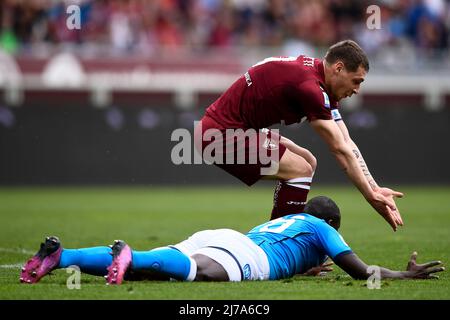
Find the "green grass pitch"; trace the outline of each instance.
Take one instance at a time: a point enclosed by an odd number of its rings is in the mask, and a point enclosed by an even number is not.
[[[125,239],[132,247],[142,250],[178,242],[196,231],[211,228],[231,228],[244,232],[268,219],[271,206],[273,189],[264,183],[259,187],[248,188],[243,186],[229,187],[133,188],[0,188],[0,299],[191,299],[208,300],[223,299],[227,300],[294,299],[450,299],[450,275],[448,271],[440,273],[440,279],[407,281],[383,279],[381,289],[368,289],[365,281],[354,281],[335,265],[333,272],[323,277],[295,277],[289,280],[236,283],[137,282],[127,282],[120,286],[106,286],[103,278],[86,275],[81,275],[81,289],[67,289],[66,282],[70,274],[63,270],[57,270],[36,285],[23,285],[18,282],[20,266],[33,253],[46,235],[59,235],[64,247],[71,248],[111,244],[113,239]],[[355,252],[369,264],[381,265],[393,269],[404,269],[411,253],[417,249],[419,263],[432,260],[442,260],[447,267],[450,261],[450,187],[399,187],[407,196],[397,202],[406,225],[395,234],[378,214],[373,211],[356,189],[350,187],[336,187],[315,185],[310,196],[322,194],[332,197],[341,208],[342,220],[341,233]]]

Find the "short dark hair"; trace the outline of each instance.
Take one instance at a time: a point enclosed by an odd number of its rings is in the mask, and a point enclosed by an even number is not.
[[[303,211],[308,214],[312,215],[320,219],[327,221],[331,219],[335,221],[340,221],[340,210],[336,203],[330,198],[325,196],[318,196],[309,200],[306,204]]]
[[[346,69],[351,72],[356,72],[361,65],[366,72],[370,71],[369,70],[369,62],[366,54],[362,48],[353,40],[344,40],[333,45],[329,48],[326,54],[324,59],[328,64],[332,64],[340,60],[343,62]]]

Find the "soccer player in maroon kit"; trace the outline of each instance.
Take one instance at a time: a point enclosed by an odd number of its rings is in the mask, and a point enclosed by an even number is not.
[[[251,143],[256,143],[258,149],[264,148],[270,151],[277,150],[278,171],[274,174],[268,175],[261,174],[261,169],[267,166],[258,159],[258,163],[232,163],[224,161],[213,163],[250,186],[260,179],[279,179],[275,192],[271,219],[294,213],[302,212],[305,204],[317,163],[316,159],[310,151],[281,136],[272,133],[265,128],[278,123],[289,125],[307,120],[313,128],[324,140],[340,165],[353,183],[377,212],[396,230],[398,225],[404,225],[393,197],[403,197],[402,193],[386,188],[379,187],[369,170],[360,151],[351,138],[344,122],[338,110],[338,102],[342,99],[357,94],[369,68],[369,64],[366,54],[354,41],[344,40],[330,47],[323,60],[305,56],[293,57],[275,57],[266,59],[253,66],[242,76],[211,105],[207,109],[204,116],[196,127],[196,134],[202,133],[202,149],[203,153],[215,139],[205,137],[208,130],[218,130],[224,135],[228,129],[257,130],[266,130],[267,138],[250,140],[239,148],[233,148],[231,156],[235,157],[237,152],[244,151],[247,160],[252,151]],[[229,151],[224,149],[223,157]]]

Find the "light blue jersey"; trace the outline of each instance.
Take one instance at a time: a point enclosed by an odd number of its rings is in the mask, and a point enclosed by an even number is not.
[[[311,215],[302,213],[298,214],[289,215],[267,222],[252,229],[247,235],[252,240],[260,247],[264,250],[268,257],[270,268],[270,279],[273,280],[291,277],[296,274],[305,272],[311,268],[317,266],[325,261],[327,256],[333,259],[340,254],[351,252],[351,248],[346,243],[340,234],[323,220],[315,217]]]

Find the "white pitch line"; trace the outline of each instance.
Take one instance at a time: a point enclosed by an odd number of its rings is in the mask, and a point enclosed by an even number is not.
[[[34,252],[29,250],[18,248],[12,248],[14,249],[8,248],[0,248],[0,252],[9,253],[17,253],[29,255],[33,255],[36,253]]]
[[[22,267],[24,265],[20,263],[16,263],[18,264],[10,264],[0,265],[0,268],[3,269],[18,269]]]

